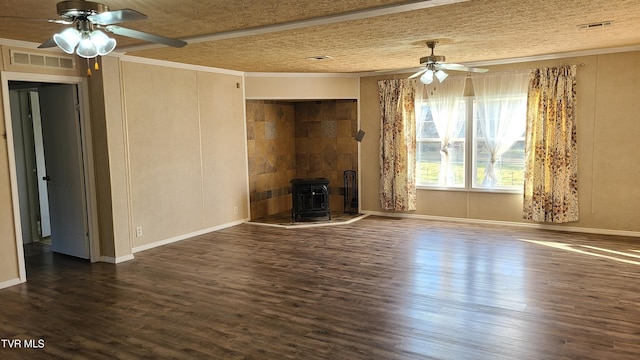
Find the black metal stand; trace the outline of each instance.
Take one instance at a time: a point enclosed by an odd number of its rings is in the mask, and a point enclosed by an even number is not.
[[[358,202],[357,181],[356,170],[345,170],[343,175],[344,179],[344,212],[350,214],[354,214],[358,213]]]

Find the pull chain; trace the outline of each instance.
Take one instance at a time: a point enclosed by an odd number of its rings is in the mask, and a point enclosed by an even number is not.
[[[92,76],[91,65],[91,59],[87,58],[87,77],[91,77]],[[98,64],[98,59],[97,57],[92,59],[94,59],[94,65],[93,67],[95,71],[99,71],[100,69],[99,62]]]

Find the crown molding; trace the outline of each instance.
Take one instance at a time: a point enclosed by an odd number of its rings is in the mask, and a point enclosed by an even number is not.
[[[605,48],[556,53],[531,56],[525,57],[501,59],[482,61],[463,63],[463,65],[471,67],[482,66],[504,65],[509,64],[538,61],[562,59],[577,57],[590,56],[608,54],[625,52],[640,51],[640,45],[634,45],[632,46],[610,48]]]
[[[503,65],[521,63],[563,59],[588,56],[592,56],[627,52],[640,51],[640,45],[634,45],[630,46],[594,49],[547,54],[523,57],[500,59],[459,63],[468,67],[481,67]],[[364,77],[387,75],[402,74],[414,72],[424,68],[423,66],[384,71],[362,72],[357,75]]]
[[[227,69],[195,65],[169,61],[146,58],[128,55],[118,54],[117,55],[121,60],[121,61],[168,67],[173,68],[198,71],[204,72],[208,72],[232,75],[241,76],[245,75],[245,73],[241,71],[231,70]]]
[[[269,77],[288,78],[321,77],[344,78],[349,78],[358,77],[361,75],[358,73],[281,73],[273,72],[275,73],[263,72],[246,72],[244,77]]]

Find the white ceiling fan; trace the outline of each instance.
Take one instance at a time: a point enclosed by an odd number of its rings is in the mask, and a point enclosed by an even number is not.
[[[59,19],[49,19],[48,22],[73,26],[65,29],[40,45],[39,48],[57,47],[70,54],[74,53],[85,58],[92,58],[105,55],[115,49],[116,43],[115,39],[108,37],[105,32],[174,47],[184,47],[187,43],[183,41],[114,25],[122,22],[148,19],[146,15],[132,9],[110,10],[108,6],[95,2],[83,0],[68,0],[59,2],[56,6]],[[11,16],[0,16],[0,17],[33,20],[33,19]]]
[[[440,83],[442,82],[449,76],[444,70],[468,72],[485,73],[489,69],[467,67],[459,64],[455,64],[445,63],[445,58],[446,57],[434,54],[434,49],[438,41],[427,41],[426,46],[431,49],[431,55],[420,58],[420,63],[426,67],[422,69],[410,76],[409,79],[420,77],[420,82],[427,84],[431,84],[436,77]]]

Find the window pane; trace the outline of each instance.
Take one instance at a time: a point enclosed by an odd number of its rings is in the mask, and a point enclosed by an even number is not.
[[[497,119],[486,119],[478,118],[483,115],[478,113],[474,102],[474,126],[473,173],[473,187],[480,188],[488,188],[514,190],[519,190],[523,189],[524,159],[524,141],[526,97],[514,97],[492,101],[485,106],[502,106],[502,122]],[[496,157],[494,167],[496,181],[493,185],[487,182],[487,173],[491,160],[491,152],[487,137],[494,149],[502,148],[506,145],[513,143],[503,154]],[[500,114],[500,111],[493,110],[484,113]],[[504,108],[510,109],[505,118]],[[505,119],[516,123],[506,124]],[[499,127],[512,126],[508,128]]]
[[[449,186],[460,187],[465,187],[465,143],[464,138],[460,139],[457,139],[452,142],[449,151],[450,160],[451,164],[452,176],[452,182]]]
[[[441,145],[440,140],[435,141],[417,141],[417,159],[420,159],[417,163],[417,178],[416,180],[418,185],[437,185],[440,171],[441,161],[440,151]]]
[[[462,116],[455,124],[453,130],[448,151],[450,160],[449,174],[446,174],[449,179],[448,183],[445,178],[445,174],[441,168],[442,164],[442,156],[441,149],[442,143],[432,116],[428,103],[424,103],[422,107],[422,118],[418,119],[417,124],[417,151],[416,158],[417,162],[416,177],[416,184],[419,186],[440,186],[461,187],[465,187],[465,155],[466,111],[461,111]],[[464,109],[466,106],[466,101],[460,101],[460,106]]]

